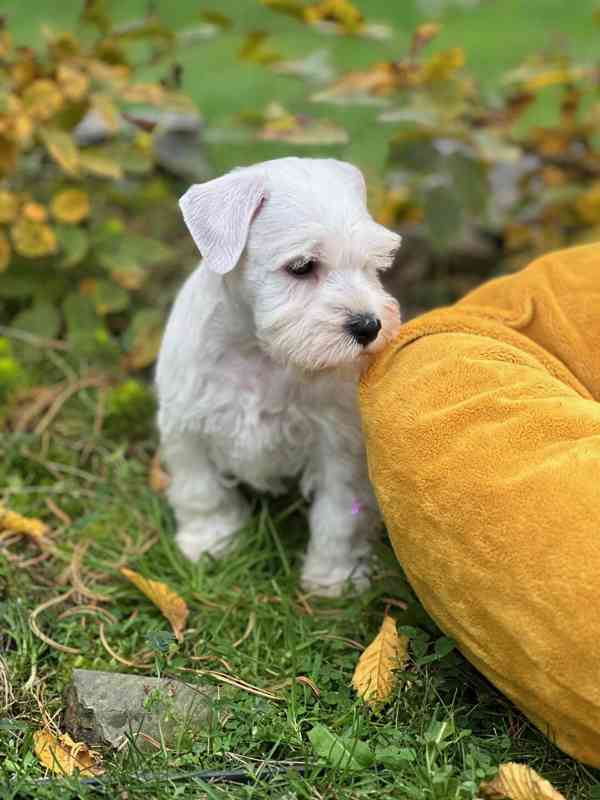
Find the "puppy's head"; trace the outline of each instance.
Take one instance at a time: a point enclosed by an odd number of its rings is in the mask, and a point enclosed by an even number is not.
[[[397,330],[400,320],[397,302],[382,289],[377,273],[391,265],[401,237],[376,223],[368,214],[364,181],[360,172],[350,164],[328,159],[285,158],[237,170],[218,179],[191,187],[180,202],[186,224],[203,256],[203,267],[220,274],[252,312],[258,341],[264,350],[280,363],[310,371],[364,364],[365,357],[381,348]]]

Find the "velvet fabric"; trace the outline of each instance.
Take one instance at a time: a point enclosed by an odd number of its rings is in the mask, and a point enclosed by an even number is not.
[[[453,306],[436,310],[410,322],[377,358],[361,381],[359,395],[371,479],[397,556],[423,605],[469,660],[562,749],[583,762],[600,767],[600,244],[555,252],[536,261],[521,272],[486,283]]]

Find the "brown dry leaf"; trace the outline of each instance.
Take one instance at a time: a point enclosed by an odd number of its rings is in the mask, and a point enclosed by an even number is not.
[[[35,754],[42,765],[56,774],[65,775],[71,775],[77,770],[84,776],[94,776],[102,774],[104,771],[100,765],[100,757],[83,742],[75,743],[68,734],[62,734],[57,737],[47,730],[39,730],[33,734]]]
[[[0,223],[8,223],[12,222],[16,219],[19,206],[19,200],[17,195],[8,191],[2,190],[0,193]]]
[[[90,210],[90,201],[87,193],[79,189],[66,189],[59,192],[53,197],[51,205],[52,214],[58,221],[72,224],[76,224],[89,216]]]
[[[48,531],[47,525],[37,518],[26,517],[8,509],[0,503],[0,532],[4,531],[26,535],[39,542],[44,539]]]
[[[425,23],[419,26],[418,26],[413,36],[411,44],[411,55],[415,55],[433,39],[439,34],[442,26],[437,23]]]
[[[479,791],[480,797],[489,800],[499,800],[503,798],[510,800],[566,800],[563,794],[559,792],[546,780],[527,765],[510,762],[500,766],[498,774],[491,782],[481,784]]]
[[[120,573],[129,580],[156,605],[169,622],[177,639],[181,640],[185,628],[189,610],[184,600],[162,582],[151,580],[128,568],[121,568]]]
[[[0,177],[3,177],[12,173],[15,168],[19,151],[19,148],[13,139],[5,136],[0,135]]]
[[[22,216],[11,228],[11,234],[15,250],[21,255],[30,258],[42,257],[56,252],[57,248],[57,241],[54,231],[46,223],[40,222],[35,222]]]
[[[25,110],[32,118],[38,121],[45,121],[49,119],[57,113],[62,108],[64,100],[63,95],[58,86],[54,81],[46,79],[38,79],[29,85],[24,91],[22,95],[22,99]]]
[[[368,705],[374,706],[389,699],[396,685],[396,676],[394,671],[402,667],[407,658],[407,637],[398,635],[395,619],[386,614],[379,632],[373,641],[360,656],[352,680],[352,684],[359,696],[363,698]]]
[[[11,256],[11,249],[10,244],[7,238],[3,232],[0,232],[0,273],[6,270],[10,264]]]
[[[80,156],[79,149],[72,136],[68,133],[59,129],[47,128],[40,128],[38,132],[50,155],[67,174],[74,175],[78,175],[79,171],[79,162]]]
[[[168,487],[170,483],[170,477],[168,473],[162,469],[159,453],[157,452],[153,457],[151,462],[149,476],[149,484],[153,491],[160,493],[164,492]]]

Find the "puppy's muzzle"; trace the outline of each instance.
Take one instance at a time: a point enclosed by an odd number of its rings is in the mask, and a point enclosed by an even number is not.
[[[358,344],[365,347],[372,343],[377,337],[382,326],[380,320],[372,314],[356,314],[350,317],[346,325],[347,331]]]

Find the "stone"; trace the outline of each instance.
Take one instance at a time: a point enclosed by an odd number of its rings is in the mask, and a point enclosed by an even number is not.
[[[184,736],[200,730],[206,731],[213,726],[213,705],[217,695],[216,687],[204,684],[191,685],[172,679],[80,669],[74,669],[72,682],[66,691],[64,719],[65,727],[75,741],[82,741],[91,746],[110,746],[119,748],[130,736],[140,749],[155,749],[153,742],[164,742],[166,746],[173,746]]]

